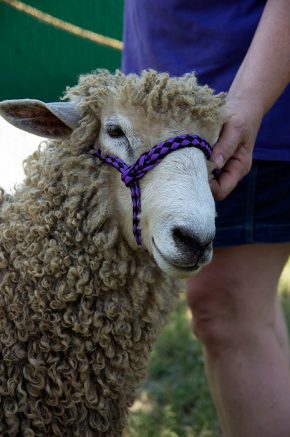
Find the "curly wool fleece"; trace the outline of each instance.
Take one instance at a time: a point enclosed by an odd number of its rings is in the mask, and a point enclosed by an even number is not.
[[[0,192],[0,340],[0,436],[56,436],[63,437],[120,436],[126,423],[128,407],[132,404],[136,388],[144,376],[148,354],[177,299],[178,289],[176,282],[161,272],[147,253],[141,250],[132,251],[119,231],[117,217],[112,216],[108,198],[108,177],[113,169],[96,162],[91,153],[99,125],[98,116],[105,101],[114,96],[130,105],[142,105],[148,113],[158,111],[166,118],[169,106],[175,105],[177,118],[181,107],[187,107],[198,116],[207,119],[213,118],[221,103],[207,89],[198,87],[191,78],[190,86],[186,77],[179,81],[151,71],[141,77],[103,72],[82,77],[79,84],[68,91],[67,95],[74,98],[81,96],[82,122],[69,138],[59,141],[51,141],[28,158],[25,163],[26,180],[12,197]]]

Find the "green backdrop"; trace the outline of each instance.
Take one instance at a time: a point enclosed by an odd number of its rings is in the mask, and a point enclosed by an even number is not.
[[[27,98],[35,98],[47,101],[53,101],[61,96],[66,86],[75,84],[79,74],[91,71],[97,68],[107,68],[112,71],[120,66],[121,51],[103,46],[53,27],[7,5],[0,1],[0,99]],[[23,0],[28,4],[40,10],[70,23],[103,35],[122,40],[122,28],[123,0]]]

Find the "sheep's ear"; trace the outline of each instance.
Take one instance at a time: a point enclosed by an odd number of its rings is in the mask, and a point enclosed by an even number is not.
[[[0,115],[10,123],[16,127],[33,134],[49,138],[61,138],[69,135],[77,125],[80,117],[74,102],[67,102],[45,103],[37,100],[25,99],[20,100],[8,100],[0,102]]]

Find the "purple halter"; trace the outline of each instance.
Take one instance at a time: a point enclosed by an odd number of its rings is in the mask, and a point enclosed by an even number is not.
[[[107,156],[103,156],[100,149],[94,154],[101,160],[115,167],[121,174],[121,179],[129,189],[130,187],[133,206],[133,231],[136,242],[140,246],[142,245],[142,241],[140,224],[141,202],[141,197],[140,186],[138,180],[144,176],[148,170],[150,170],[156,166],[166,156],[173,151],[187,147],[194,147],[200,149],[205,155],[207,159],[210,159],[212,152],[212,148],[206,140],[196,135],[180,135],[160,143],[153,147],[147,152],[142,154],[134,163],[129,166],[119,158],[113,155]]]

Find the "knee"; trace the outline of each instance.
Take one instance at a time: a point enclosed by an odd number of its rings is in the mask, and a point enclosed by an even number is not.
[[[236,341],[239,334],[245,321],[245,317],[243,313],[243,306],[238,298],[240,285],[238,280],[233,276],[222,276],[212,278],[209,276],[191,279],[188,283],[188,302],[192,315],[193,331],[197,337],[203,344],[207,348],[213,349],[223,347],[228,347]]]

